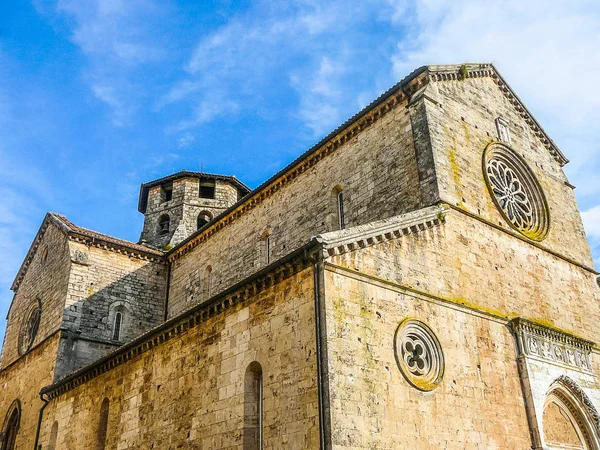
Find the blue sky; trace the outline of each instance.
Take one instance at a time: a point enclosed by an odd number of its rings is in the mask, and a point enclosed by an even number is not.
[[[182,169],[234,174],[254,188],[414,68],[426,64],[493,62],[572,162],[565,169],[574,185],[598,267],[600,260],[600,143],[600,92],[596,89],[600,70],[600,4],[596,1],[505,0],[501,1],[457,0],[451,2],[435,0],[280,1],[70,0],[16,0],[0,3],[0,315],[4,318],[13,295],[9,287],[47,210],[62,213],[79,225],[133,241],[138,240],[143,218],[136,210],[139,184]]]

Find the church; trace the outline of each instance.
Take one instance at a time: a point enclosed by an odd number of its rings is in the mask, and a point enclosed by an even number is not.
[[[130,242],[80,227],[61,214],[48,212],[14,280],[0,365],[0,450],[202,449],[207,450],[577,449],[600,450],[600,285],[571,184],[562,169],[568,160],[492,64],[467,64],[419,67],[253,191],[235,177],[185,170],[141,185],[138,208],[145,219],[139,242]]]

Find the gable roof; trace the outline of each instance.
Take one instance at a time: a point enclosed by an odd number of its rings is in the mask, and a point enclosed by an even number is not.
[[[138,205],[138,211],[145,214],[148,197],[148,192],[152,187],[179,179],[188,177],[199,178],[203,178],[215,180],[224,180],[236,186],[241,193],[241,197],[247,195],[251,190],[250,188],[234,176],[228,176],[201,172],[182,170],[182,171],[142,184],[140,190]]]
[[[293,161],[212,220],[212,221],[175,246],[168,254],[169,258],[176,258],[195,247],[201,240],[206,238],[254,207],[301,173],[332,152],[345,142],[364,129],[370,126],[403,101],[422,89],[430,82],[441,82],[471,78],[489,77],[495,81],[503,93],[507,97],[558,163],[562,166],[568,163],[567,159],[499,73],[492,63],[467,63],[450,65],[431,65],[419,67],[386,91],[356,114],[351,117]]]
[[[66,235],[68,239],[80,242],[83,242],[110,250],[128,254],[130,256],[154,259],[163,257],[163,252],[143,245],[117,238],[78,226],[74,224],[64,216],[50,211],[46,215],[38,231],[11,286],[11,290],[16,291],[24,277],[37,251],[47,229],[50,224],[54,225]]]

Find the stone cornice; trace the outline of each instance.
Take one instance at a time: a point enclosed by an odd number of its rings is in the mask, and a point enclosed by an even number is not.
[[[158,250],[155,252],[149,249],[147,252],[138,250],[125,245],[121,245],[117,243],[108,241],[97,237],[89,236],[76,233],[70,233],[68,237],[69,241],[75,242],[101,249],[110,251],[138,259],[154,262],[160,262],[165,260]]]
[[[587,373],[592,373],[591,354],[594,343],[555,329],[518,317],[510,322],[511,327],[517,339],[519,355],[542,360],[555,364],[568,366]]]
[[[312,240],[307,244],[283,258],[266,267],[262,270],[205,302],[190,309],[160,325],[130,342],[122,346],[99,360],[78,370],[53,384],[42,389],[40,394],[50,400],[143,354],[215,316],[222,313],[239,304],[247,301],[260,292],[288,278],[310,266],[314,263],[313,253],[319,242]]]
[[[442,224],[445,220],[445,214],[447,210],[440,206],[433,206],[379,221],[342,230],[331,232],[316,236],[314,239],[321,243],[324,253],[324,257],[336,256],[378,244],[382,242],[399,238],[406,235],[417,234]]]

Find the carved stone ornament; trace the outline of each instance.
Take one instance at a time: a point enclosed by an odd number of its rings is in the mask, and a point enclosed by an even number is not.
[[[560,365],[566,365],[587,373],[592,373],[591,357],[592,343],[558,331],[540,325],[520,318],[512,320],[511,325],[517,338],[519,354],[544,360]]]
[[[444,371],[444,358],[441,346],[433,331],[426,325],[418,320],[406,319],[398,326],[395,337],[395,355],[400,371],[408,382],[416,388],[423,391],[430,391],[436,388],[442,380]]]
[[[540,185],[532,171],[521,157],[507,146],[499,143],[492,143],[485,149],[483,161],[483,169],[488,188],[493,199],[503,216],[511,226],[525,236],[533,240],[542,241],[548,234],[550,220],[548,205]]]
[[[591,420],[595,432],[600,436],[600,415],[585,392],[581,388],[577,383],[567,376],[561,375],[556,381],[556,383],[566,386],[573,395],[585,409]]]

